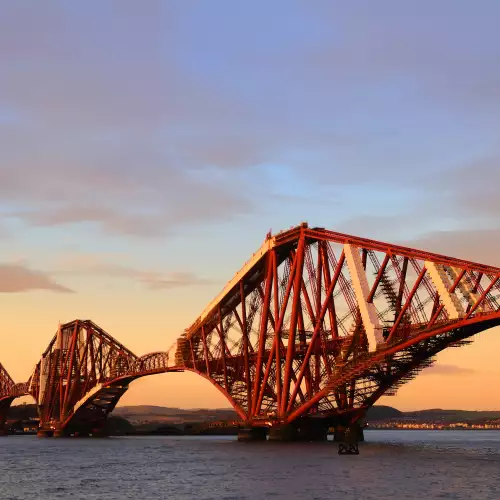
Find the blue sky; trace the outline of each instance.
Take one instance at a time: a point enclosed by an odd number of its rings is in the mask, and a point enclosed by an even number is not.
[[[0,292],[16,292],[3,307],[4,327],[17,324],[19,308],[31,300],[43,303],[52,322],[96,315],[113,326],[121,307],[102,312],[103,295],[110,294],[153,314],[159,330],[169,330],[169,341],[195,317],[257,247],[271,227],[274,232],[306,220],[313,225],[416,246],[499,265],[500,105],[500,4],[495,1],[346,2],[328,1],[117,1],[90,1],[2,2],[0,14]],[[43,334],[32,350],[38,352],[47,343]],[[132,331],[124,330],[125,341],[137,342]],[[62,286],[75,292],[69,298],[58,292]]]

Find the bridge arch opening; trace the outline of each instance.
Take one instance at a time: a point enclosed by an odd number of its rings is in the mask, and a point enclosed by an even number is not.
[[[23,420],[28,420],[35,416],[39,418],[39,409],[35,398],[28,394],[16,396],[8,396],[0,397],[0,435],[5,435],[7,431],[6,427],[7,421],[16,419]],[[35,411],[32,410],[34,406]]]
[[[208,384],[206,377],[186,370],[182,373],[176,372],[151,373],[137,376],[124,376],[105,384],[98,384],[78,401],[67,419],[62,424],[61,429],[53,429],[55,435],[86,436],[100,436],[105,434],[106,421],[118,405],[126,407],[128,399],[137,398],[137,390],[142,390],[142,397],[145,396],[144,389],[149,395],[142,406],[158,406],[157,393],[166,394],[162,399],[164,406],[182,409],[193,408],[193,388],[197,390],[199,403],[194,406],[195,409],[212,408],[227,410],[231,409],[229,403],[231,397],[215,384]],[[186,395],[172,400],[168,394],[180,394]],[[233,408],[236,414],[235,419],[245,416]],[[157,379],[166,381],[158,387]],[[183,379],[190,382],[179,382]],[[139,406],[136,402],[135,406]]]
[[[139,405],[172,407],[184,409],[201,408],[232,408],[226,395],[205,377],[201,376],[193,371],[186,370],[181,372],[167,372],[139,378],[130,383],[128,390],[120,400],[118,406]]]

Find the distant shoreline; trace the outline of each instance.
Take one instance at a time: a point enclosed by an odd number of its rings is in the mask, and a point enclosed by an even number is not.
[[[235,411],[227,408],[189,410],[176,408],[140,405],[119,407],[110,415],[106,425],[108,434],[113,436],[126,435],[136,436],[173,435],[183,436],[206,435],[237,435],[239,418]],[[375,405],[368,410],[364,420],[366,424],[365,430],[390,430],[395,431],[412,430],[500,430],[500,411],[477,411],[433,409],[405,412],[389,406]],[[16,433],[23,435],[33,432],[38,420],[37,406],[33,404],[22,404],[10,408],[7,421],[7,429],[10,434]]]
[[[204,437],[237,436],[237,432],[215,433],[178,433],[180,434],[171,433],[138,432],[139,433],[110,434],[105,437],[150,437],[154,436],[159,437],[194,437],[192,436]],[[413,429],[393,428],[373,428],[368,427],[363,429],[366,431],[389,431],[393,432],[412,431],[418,432],[427,431],[443,432],[456,431],[465,432],[463,431],[473,432],[500,431],[500,429],[489,429],[455,428],[443,428],[433,429],[417,428]],[[14,433],[8,434],[9,437],[24,436],[36,436],[36,432],[18,432]],[[331,436],[334,434],[330,433],[327,435]]]
[[[466,428],[462,427],[458,428],[447,427],[437,428],[412,428],[390,427],[366,427],[362,430],[367,431],[420,431],[500,431],[500,428]]]

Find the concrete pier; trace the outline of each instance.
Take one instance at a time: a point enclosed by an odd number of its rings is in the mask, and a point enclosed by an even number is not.
[[[328,425],[325,421],[317,419],[303,419],[299,424],[296,429],[297,437],[296,441],[304,441],[313,442],[326,441],[328,432]]]
[[[296,431],[295,427],[290,424],[286,425],[271,427],[269,430],[269,441],[273,441],[288,442],[296,440]]]
[[[340,443],[351,442],[364,442],[364,432],[362,427],[359,423],[355,423],[348,426],[342,426],[340,425],[335,427],[334,436],[334,442]]]
[[[249,427],[247,428],[240,428],[238,431],[238,441],[246,442],[266,441],[266,434],[267,432],[265,427]]]
[[[303,419],[299,421],[289,424],[271,427],[269,431],[269,441],[293,441],[310,442],[327,441],[328,425],[325,421],[318,419]]]
[[[39,429],[37,432],[37,436],[40,437],[52,437],[54,436],[54,432],[53,430],[45,429]]]
[[[90,437],[97,438],[104,438],[108,437],[108,434],[105,428],[101,428],[103,429],[93,429],[90,433]]]

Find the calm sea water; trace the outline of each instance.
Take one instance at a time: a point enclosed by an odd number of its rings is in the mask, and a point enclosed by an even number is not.
[[[230,437],[135,437],[100,439],[41,439],[30,436],[11,436],[0,439],[0,499],[52,500],[57,499],[98,499],[102,500],[135,499],[209,500],[282,499],[466,499],[483,500],[500,498],[500,431],[377,431],[366,432],[367,443],[362,443],[360,456],[339,456],[334,443],[239,443]]]

